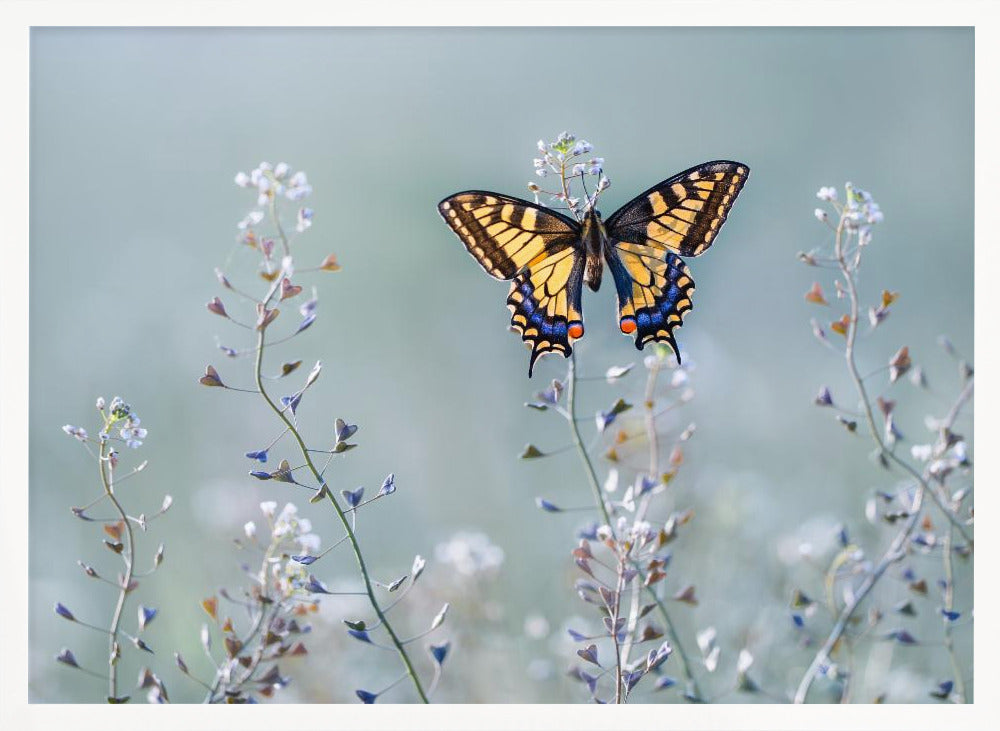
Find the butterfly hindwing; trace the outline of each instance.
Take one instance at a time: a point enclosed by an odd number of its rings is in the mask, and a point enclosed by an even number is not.
[[[685,313],[692,308],[692,297],[695,287],[687,266],[680,257],[675,254],[632,244],[621,244],[608,254],[607,260],[617,289],[620,329],[627,334],[635,334],[635,346],[641,351],[648,341],[666,342],[678,355],[679,351],[672,330],[681,325]]]
[[[512,313],[511,326],[530,347],[529,378],[537,358],[548,352],[556,352],[566,357],[572,353],[572,343],[583,335],[583,323],[581,299],[585,259],[576,249],[570,248],[548,257],[533,266],[522,269],[514,278],[507,301],[508,307]]]
[[[726,218],[748,175],[748,168],[741,163],[726,161],[715,161],[696,166],[663,181],[623,206],[608,218],[605,225],[609,238],[615,241],[642,244],[669,250],[683,257],[700,255],[710,246]]]
[[[468,250],[488,274],[498,279],[513,280],[507,301],[511,314],[511,328],[519,334],[531,350],[529,376],[537,359],[545,353],[554,352],[567,356],[572,352],[572,343],[584,334],[581,299],[585,256],[580,241],[580,224],[559,213],[513,197],[482,191],[469,191],[451,196],[439,204],[439,212],[462,240]]]
[[[607,219],[606,228],[609,244],[605,254],[617,288],[620,329],[627,334],[635,333],[635,346],[641,350],[648,341],[666,342],[680,356],[672,331],[681,325],[685,313],[692,308],[692,295],[695,288],[688,269],[680,256],[696,256],[704,252],[714,241],[749,173],[747,166],[731,161],[714,161],[697,166],[665,180],[626,204]]]
[[[510,280],[523,268],[542,254],[552,255],[575,244],[579,238],[579,224],[559,213],[517,198],[484,191],[467,191],[452,195],[439,203],[439,212],[486,272],[497,279]]]

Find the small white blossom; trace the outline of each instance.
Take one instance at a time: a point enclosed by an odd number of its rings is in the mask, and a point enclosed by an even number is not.
[[[275,520],[272,534],[274,538],[281,538],[294,533],[298,509],[293,503],[286,503],[281,512]]]
[[[263,212],[256,210],[252,211],[237,224],[237,226],[240,230],[244,230],[259,223],[263,220],[264,216]]]
[[[308,555],[315,555],[320,552],[321,542],[320,536],[314,533],[310,532],[297,536],[296,540],[302,552]]]
[[[250,178],[245,172],[238,172],[235,176],[234,180],[235,184],[241,187],[248,187],[252,184]]]
[[[821,222],[826,222],[828,219],[828,213],[824,210],[820,208],[815,208],[814,213],[815,217]]]
[[[274,517],[277,504],[275,501],[265,501],[260,503],[261,510],[265,517],[270,518]]]
[[[312,224],[313,214],[313,210],[309,208],[304,207],[299,209],[297,218],[296,231],[301,233],[308,229]]]
[[[81,441],[85,441],[88,439],[88,435],[85,429],[70,425],[64,425],[62,428],[65,433]]]
[[[279,162],[274,169],[274,174],[275,178],[280,180],[284,178],[289,171],[289,167],[287,163],[283,162]]]
[[[816,197],[825,201],[836,201],[838,197],[837,190],[832,187],[821,187],[816,194]]]
[[[253,539],[256,534],[257,529],[256,525],[253,521],[249,521],[244,524],[244,533],[248,539]]]

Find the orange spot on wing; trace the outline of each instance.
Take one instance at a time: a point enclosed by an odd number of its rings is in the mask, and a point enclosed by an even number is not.
[[[630,317],[626,317],[621,319],[620,324],[620,328],[623,333],[628,334],[635,332],[636,328],[636,323],[634,319]]]
[[[568,334],[571,338],[578,339],[582,337],[584,333],[584,329],[582,323],[573,323],[568,329]]]

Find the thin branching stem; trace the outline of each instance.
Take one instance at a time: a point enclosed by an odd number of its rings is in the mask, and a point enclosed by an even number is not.
[[[601,513],[605,523],[613,533],[615,528],[602,493],[602,489],[590,456],[582,440],[576,418],[575,406],[576,386],[576,359],[575,352],[570,354],[567,379],[567,408],[569,417],[567,420],[570,425],[574,443],[578,451],[594,496],[595,502]]]
[[[954,576],[952,555],[953,551],[953,527],[949,524],[942,546],[942,552],[945,576],[945,585],[943,601],[943,609],[945,614],[952,612],[954,607]],[[954,677],[954,696],[957,702],[966,703],[966,691],[962,672],[954,646],[952,635],[952,620],[947,616],[943,616],[944,645],[948,655]]]
[[[255,372],[257,385],[263,398],[271,409],[284,423],[298,445],[303,458],[312,474],[333,506],[344,528],[352,547],[369,601],[380,622],[385,628],[397,653],[402,661],[420,699],[424,703],[430,703],[406,649],[387,619],[376,598],[371,578],[352,524],[344,510],[339,506],[333,493],[313,461],[311,453],[295,425],[289,418],[283,409],[276,404],[265,389],[262,371],[262,364],[265,341],[265,335],[263,330],[259,333]]]
[[[118,635],[126,598],[132,584],[134,561],[134,535],[131,525],[125,512],[114,493],[113,469],[110,464],[109,449],[107,441],[101,443],[99,464],[100,476],[105,493],[117,512],[123,525],[126,539],[124,549],[121,555],[125,565],[125,569],[109,631],[109,701],[117,697],[117,669],[119,652]]]
[[[571,353],[569,360],[566,388],[567,394],[567,420],[570,425],[575,445],[576,445],[597,505],[601,512],[605,522],[613,534],[614,528],[593,463],[580,435],[575,412],[576,370],[575,353]],[[692,670],[690,661],[679,639],[679,635],[673,621],[665,604],[652,586],[646,586],[647,593],[655,604],[667,627],[668,634],[681,660],[683,672],[688,685],[689,696],[695,699],[701,699],[700,688]],[[633,562],[633,568],[638,572],[635,580],[645,584],[645,573],[637,562]]]
[[[334,508],[345,530],[346,537],[350,541],[357,564],[365,585],[365,593],[381,624],[385,629],[411,680],[421,702],[430,703],[405,647],[389,622],[375,595],[372,581],[355,532],[353,522],[337,502],[323,475],[323,471],[317,468],[312,458],[312,451],[306,444],[293,421],[289,417],[285,410],[277,405],[266,390],[262,365],[265,346],[265,332],[262,328],[258,334],[255,362],[255,379],[259,392],[273,412],[280,418],[297,444],[307,467]],[[268,207],[286,255],[290,250],[290,243],[281,225],[273,196]],[[280,274],[275,279],[262,303],[265,309],[277,292],[282,278]]]
[[[905,556],[905,543],[919,522],[923,491],[918,489],[915,496],[910,516],[874,569],[861,584],[851,601],[845,605],[822,647],[817,652],[802,679],[794,697],[794,703],[804,703],[809,690],[818,674],[829,661],[831,653],[842,637],[852,616],[889,567]]]
[[[623,552],[619,556],[617,567],[616,585],[613,597],[613,603],[609,608],[611,624],[611,631],[615,652],[615,703],[620,704],[624,702],[624,696],[625,684],[623,676],[623,658],[622,649],[620,645],[618,628],[621,609],[621,597],[625,587],[624,575],[626,570],[627,554]]]
[[[794,697],[794,703],[804,703],[810,689],[818,674],[829,662],[831,653],[841,640],[849,622],[858,608],[890,566],[904,557],[906,542],[919,523],[924,495],[929,493],[943,513],[971,545],[971,540],[958,519],[929,484],[926,478],[892,451],[887,450],[875,421],[871,402],[857,368],[854,349],[857,332],[859,304],[854,274],[860,255],[859,249],[853,261],[848,262],[844,249],[845,217],[842,213],[835,235],[835,253],[849,298],[850,308],[844,355],[849,373],[860,399],[871,436],[876,443],[881,453],[908,472],[918,483],[906,522],[876,566],[862,583],[852,598],[843,608],[825,642],[817,652],[802,678]],[[971,381],[960,396],[946,418],[947,425],[954,421],[962,405],[971,395]]]

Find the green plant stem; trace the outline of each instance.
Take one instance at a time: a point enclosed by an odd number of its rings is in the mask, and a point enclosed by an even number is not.
[[[117,697],[118,634],[126,599],[133,577],[134,555],[134,534],[126,513],[114,494],[114,481],[108,458],[110,448],[107,441],[102,441],[100,451],[99,465],[101,480],[105,493],[114,507],[124,525],[126,541],[122,557],[125,564],[125,569],[109,631],[109,700]]]
[[[333,493],[312,460],[311,453],[293,422],[288,418],[284,410],[278,407],[267,392],[263,383],[262,364],[265,342],[264,330],[258,336],[255,375],[257,385],[260,393],[274,413],[282,420],[297,443],[305,463],[334,508],[345,530],[352,547],[364,584],[369,601],[379,620],[384,626],[398,655],[403,663],[417,693],[423,703],[430,702],[415,671],[409,656],[376,599],[371,579],[356,535],[346,514],[336,501]]]
[[[943,619],[944,627],[944,645],[948,654],[954,677],[954,688],[957,702],[966,703],[966,691],[961,668],[959,664],[952,636],[951,620],[946,615]],[[949,524],[942,547],[946,586],[944,593],[944,611],[949,612],[953,611],[954,603],[954,589],[953,582],[954,578],[952,553],[953,543],[953,527]]]
[[[844,355],[851,378],[862,404],[870,435],[877,445],[880,454],[887,458],[909,474],[920,486],[921,490],[929,493],[942,513],[971,546],[972,540],[962,524],[944,502],[940,495],[930,486],[923,475],[891,450],[887,449],[875,421],[873,409],[862,378],[859,373],[855,359],[854,351],[860,310],[857,289],[852,268],[847,262],[843,247],[844,219],[843,215],[836,230],[835,245],[835,256],[847,288],[850,304],[849,321]]]
[[[264,626],[269,626],[273,615],[265,621],[267,614],[267,602],[268,592],[267,573],[268,565],[275,549],[275,543],[272,539],[261,561],[261,567],[258,577],[261,587],[261,598],[259,602],[260,610],[253,624],[246,634],[240,641],[242,647],[248,646]],[[213,685],[209,688],[209,692],[204,701],[206,703],[213,703],[224,678],[222,672],[217,672]],[[255,654],[254,661],[241,680],[236,683],[236,687],[247,681],[259,662],[263,649],[263,643]],[[276,601],[273,605],[276,611],[278,605]]]
[[[859,308],[857,291],[852,269],[847,263],[843,248],[844,216],[842,215],[836,230],[835,245],[836,260],[844,279],[850,302],[849,324],[846,339],[845,358],[850,375],[861,400],[871,435],[881,452],[903,468],[916,479],[918,486],[908,519],[878,564],[861,585],[852,600],[843,608],[826,641],[816,654],[800,682],[794,698],[794,703],[804,703],[820,668],[829,661],[831,653],[843,635],[848,623],[860,604],[871,591],[890,565],[902,559],[905,554],[905,542],[918,524],[921,514],[923,495],[928,494],[935,500],[942,511],[971,545],[971,540],[953,513],[930,486],[926,478],[886,448],[876,425],[870,401],[855,362],[854,353]],[[947,429],[957,416],[962,404],[971,396],[971,380],[948,413],[941,431]]]
[[[577,448],[596,502],[607,524],[613,533],[614,527],[603,496],[601,487],[592,461],[580,435],[575,412],[576,365],[575,352],[570,355],[567,378],[567,420],[570,425],[574,442]],[[680,641],[678,633],[667,608],[652,586],[645,586],[647,592],[656,605],[659,612],[667,626],[668,635],[681,660],[684,674],[690,690],[695,699],[701,699],[701,692],[697,681],[692,671],[689,659]],[[635,580],[645,583],[645,573],[637,562],[633,562],[632,566],[638,572]]]
[[[567,404],[568,416],[567,420],[570,424],[573,440],[585,469],[594,498],[605,522],[614,535],[614,526],[602,493],[602,489],[594,467],[581,436],[576,418],[575,406],[576,384],[576,357],[574,351],[570,356],[568,369],[567,384]]]
[[[620,555],[616,567],[616,583],[613,607],[609,607],[611,623],[611,630],[615,651],[615,704],[620,704],[624,702],[623,660],[622,649],[619,643],[617,627],[621,608],[621,597],[625,587],[624,576],[627,557],[624,555]]]

